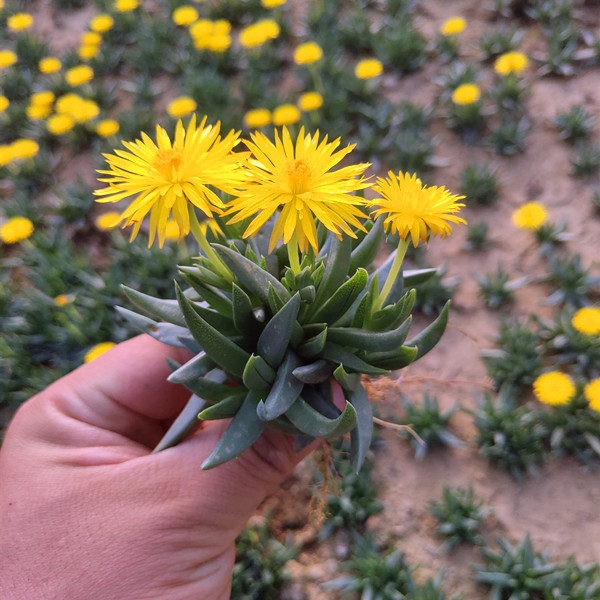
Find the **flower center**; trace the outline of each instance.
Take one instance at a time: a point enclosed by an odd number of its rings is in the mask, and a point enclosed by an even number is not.
[[[173,179],[173,170],[177,171],[182,161],[181,151],[177,149],[159,149],[152,164],[153,167],[157,169],[162,176],[169,180]]]
[[[304,159],[298,159],[293,162],[289,162],[287,168],[287,173],[291,190],[294,195],[302,194],[308,190],[307,184],[311,176],[311,171],[310,167]]]

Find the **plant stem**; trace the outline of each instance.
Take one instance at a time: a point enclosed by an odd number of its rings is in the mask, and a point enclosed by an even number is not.
[[[408,235],[406,240],[400,240],[393,262],[384,285],[377,301],[377,310],[382,308],[397,277],[403,262],[409,243]]]
[[[290,266],[295,275],[299,274],[300,270],[300,263],[298,253],[298,246],[296,234],[294,231],[290,240],[287,244],[288,258],[289,256]]]
[[[231,282],[233,281],[233,276],[231,272],[222,260],[211,247],[202,231],[193,206],[190,204],[188,205],[190,220],[190,226],[192,233],[208,259],[213,265],[221,276],[225,278],[226,281]]]

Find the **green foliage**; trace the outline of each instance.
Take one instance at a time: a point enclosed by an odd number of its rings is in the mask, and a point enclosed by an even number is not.
[[[495,166],[484,163],[472,163],[465,166],[460,175],[460,193],[466,197],[465,202],[469,205],[489,205],[493,204],[497,201],[499,194],[499,188],[497,176],[497,170]]]
[[[435,530],[438,535],[447,538],[443,548],[450,550],[462,543],[483,544],[484,539],[480,532],[482,521],[491,510],[475,499],[472,487],[466,489],[458,487],[454,488],[444,486],[442,499],[431,501],[427,508],[439,522]]]
[[[530,122],[525,116],[514,118],[513,116],[503,115],[499,123],[491,132],[491,142],[496,151],[502,155],[511,155],[525,152],[525,141],[531,130]]]
[[[296,555],[297,549],[281,543],[271,537],[269,533],[267,523],[255,525],[248,525],[242,532],[236,542],[236,560],[233,570],[231,596],[231,600],[275,600],[280,598],[281,591],[289,576],[285,569],[286,563]]]
[[[479,294],[488,308],[495,310],[510,303],[514,302],[514,296],[513,292],[515,288],[522,284],[522,281],[509,281],[510,275],[505,272],[500,264],[499,264],[495,273],[489,273],[483,276],[474,275],[479,287]]]
[[[588,112],[581,104],[574,105],[569,109],[565,111],[559,111],[555,117],[554,122],[559,131],[559,136],[563,139],[569,142],[574,143],[589,139],[592,135],[595,121],[595,117]]]
[[[479,222],[470,222],[467,231],[467,242],[466,246],[469,251],[476,252],[486,249],[490,244],[488,237],[488,224],[484,221]]]
[[[582,142],[577,145],[576,152],[571,158],[572,173],[577,176],[590,176],[595,174],[600,166],[600,146],[595,142],[590,143]]]
[[[385,66],[401,73],[415,71],[423,65],[426,59],[426,40],[414,25],[410,19],[401,19],[393,23],[384,24],[374,41],[375,51],[377,56]]]
[[[461,134],[469,140],[477,137],[481,135],[486,127],[487,121],[483,109],[482,101],[480,100],[469,104],[462,105],[451,102],[448,107],[447,122],[449,127]]]
[[[551,303],[566,303],[576,307],[581,307],[591,303],[593,299],[600,296],[600,276],[590,274],[591,269],[583,267],[579,253],[574,255],[568,255],[563,258],[556,256],[551,258],[548,280],[559,288],[547,299]]]
[[[459,276],[447,277],[447,269],[445,266],[436,270],[435,274],[419,285],[419,292],[416,299],[415,305],[415,309],[426,315],[439,314],[445,305],[454,295],[458,289],[460,284]]]
[[[523,31],[513,27],[508,27],[505,23],[500,23],[492,30],[484,30],[480,38],[479,45],[481,50],[487,60],[492,59],[500,55],[517,49],[523,36]]]

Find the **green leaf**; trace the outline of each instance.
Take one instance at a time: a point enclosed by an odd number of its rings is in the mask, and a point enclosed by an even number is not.
[[[320,306],[335,293],[347,276],[350,263],[352,240],[349,236],[343,236],[342,242],[334,234],[330,234],[329,239],[330,243],[329,248],[325,262],[325,270],[317,288],[317,293],[314,306],[316,307]]]
[[[346,368],[358,372],[372,375],[387,374],[388,371],[368,363],[361,359],[351,352],[337,345],[328,342],[321,353],[321,357],[337,364],[342,364]]]
[[[301,302],[299,294],[297,292],[271,319],[267,324],[258,338],[257,347],[258,354],[264,358],[272,367],[277,367],[282,361],[291,339]]]
[[[340,364],[335,370],[333,374],[335,378],[343,389],[348,390],[355,389],[360,386],[360,382],[361,376],[357,373],[349,373],[345,371],[344,367]]]
[[[415,337],[406,343],[411,346],[416,346],[418,351],[415,360],[422,357],[434,347],[441,338],[446,328],[449,316],[450,300],[448,300],[439,316],[427,327]]]
[[[357,425],[351,432],[351,439],[350,456],[351,464],[355,472],[358,473],[363,463],[371,444],[373,431],[373,417],[372,406],[363,387],[359,385],[356,389],[353,389],[346,392],[346,396],[349,402],[351,402],[355,409],[357,417]]]
[[[348,311],[368,282],[368,276],[367,271],[361,268],[346,282],[337,289],[333,294],[313,315],[311,320],[315,322],[335,323],[339,319]]]
[[[241,332],[247,331],[248,327],[255,323],[256,323],[250,298],[234,281],[232,287],[232,312],[233,322],[236,329]]]
[[[202,352],[195,356],[172,373],[167,379],[169,382],[176,383],[181,383],[185,385],[190,381],[203,376],[215,367],[215,362],[207,356],[205,352]]]
[[[201,466],[203,470],[213,468],[238,456],[258,439],[264,430],[266,424],[257,417],[256,408],[261,395],[257,392],[249,391],[242,405],[223,434],[214,450]]]
[[[277,313],[282,309],[286,302],[280,298],[275,291],[272,285],[269,285],[268,297],[267,299],[268,305],[273,315]]]
[[[347,327],[343,328],[331,327],[328,331],[328,341],[344,346],[348,346],[363,350],[380,352],[394,349],[403,344],[405,340],[411,325],[412,318],[410,317],[396,329],[390,331],[376,332],[360,329]]]
[[[365,323],[368,323],[373,307],[375,299],[378,297],[378,291],[379,287],[378,282],[378,275],[376,272],[370,280],[367,292],[363,294],[352,317],[351,325],[356,328],[361,328],[365,327]]]
[[[194,395],[192,395],[183,409],[153,450],[153,454],[174,446],[183,440],[197,428],[200,422],[198,418],[198,412],[201,411],[205,404],[204,400]]]
[[[232,338],[239,335],[239,334],[233,323],[232,317],[228,317],[218,312],[205,307],[196,303],[191,303],[191,305],[198,315],[211,326],[225,336]]]
[[[416,290],[412,289],[403,296],[397,303],[388,306],[374,313],[369,320],[369,329],[376,331],[386,330],[396,327],[405,321],[409,316],[414,306],[416,295]]]
[[[378,367],[386,370],[386,372],[402,368],[413,362],[417,359],[418,350],[416,346],[402,346],[395,350],[387,352],[380,352],[366,353],[364,356],[365,360]]]
[[[325,381],[330,377],[334,370],[333,365],[329,362],[321,359],[311,363],[294,369],[293,373],[295,377],[304,383],[309,384],[319,383]]]
[[[291,295],[279,280],[256,264],[238,253],[226,247],[219,244],[212,244],[214,248],[241,283],[243,287],[249,290],[259,298],[264,304],[268,304],[269,284],[272,286],[275,293],[284,303],[290,299]]]
[[[301,364],[300,360],[294,353],[290,351],[286,355],[284,360],[278,370],[276,378],[266,399],[258,405],[258,414],[261,419],[265,421],[269,421],[283,415],[288,410],[298,397],[305,385],[293,375],[293,371]]]
[[[332,437],[344,434],[353,429],[356,424],[356,412],[352,405],[347,401],[344,410],[336,419],[331,419],[326,417],[312,407],[299,396],[295,403],[290,407],[286,413],[286,417],[302,432],[313,437]]]
[[[374,223],[371,229],[363,239],[351,253],[349,272],[353,272],[360,267],[365,268],[370,265],[375,258],[381,246],[381,243],[384,235],[383,218],[379,217]]]
[[[116,306],[116,311],[133,326],[140,331],[146,332],[157,324],[155,320],[120,306]]]
[[[306,358],[310,358],[318,355],[324,348],[327,338],[327,328],[325,324],[318,324],[323,327],[322,331],[304,342],[298,346],[297,351],[299,355]]]
[[[315,301],[316,295],[316,289],[314,285],[309,285],[304,287],[299,290],[301,300],[307,304],[311,304]]]
[[[178,284],[175,285],[178,299],[187,324],[192,334],[209,357],[223,369],[228,372],[239,377],[243,374],[246,363],[250,357],[249,353],[244,350],[205,321],[195,310],[192,302],[185,297]]]
[[[404,283],[405,287],[413,287],[425,282],[437,273],[438,269],[436,268],[424,268],[426,269],[408,270],[404,271],[403,275],[404,279]]]
[[[201,411],[198,415],[198,419],[203,420],[216,420],[234,417],[235,415],[243,404],[245,397],[243,394],[237,394],[223,399],[219,402]]]
[[[252,354],[248,360],[245,366],[242,378],[244,384],[248,389],[253,390],[260,391],[268,389],[275,378],[277,374],[262,357]]]
[[[184,383],[185,387],[209,404],[215,404],[233,395],[245,393],[244,387],[233,387],[208,378],[201,376],[192,379],[189,379]],[[175,372],[181,367],[177,362],[172,360],[167,357],[167,361],[171,369]]]
[[[222,291],[207,284],[201,279],[193,268],[189,267],[179,267],[183,277],[199,295],[206,302],[214,309],[226,317],[232,318],[232,303],[229,297],[225,295]]]
[[[170,323],[181,326],[185,326],[185,321],[178,304],[176,300],[166,300],[158,299],[135,290],[124,285],[120,286],[126,296],[134,305],[152,315]]]

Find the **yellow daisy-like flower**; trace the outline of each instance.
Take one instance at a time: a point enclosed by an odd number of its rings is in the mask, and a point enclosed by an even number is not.
[[[596,307],[585,307],[578,310],[574,315],[571,321],[573,328],[577,330],[577,331],[586,335],[596,335],[600,334],[600,308]]]
[[[47,130],[54,135],[61,135],[73,129],[75,124],[75,120],[70,115],[66,114],[57,114],[50,117],[46,123]]]
[[[45,105],[38,105],[30,104],[26,109],[26,114],[29,119],[34,120],[42,120],[46,118],[50,114],[52,109],[51,104]]]
[[[38,63],[38,68],[42,73],[46,74],[50,74],[56,72],[60,70],[62,66],[61,62],[58,58],[54,57],[46,57],[41,59]]]
[[[310,41],[301,44],[297,46],[294,52],[294,62],[299,65],[306,64],[311,64],[319,60],[323,54],[322,48],[315,42]]]
[[[525,229],[535,230],[542,226],[546,221],[547,213],[545,207],[539,202],[532,201],[521,206],[512,213],[512,221],[517,227]]]
[[[306,112],[316,110],[322,106],[323,102],[323,97],[317,92],[306,92],[300,96],[298,102],[298,106],[301,110]]]
[[[587,383],[584,389],[584,397],[588,400],[590,408],[596,411],[600,412],[600,378],[597,378]]]
[[[89,81],[93,78],[94,74],[93,69],[87,65],[80,65],[70,69],[66,71],[65,76],[65,80],[69,85],[74,87],[80,85]]]
[[[275,108],[272,114],[273,125],[281,126],[294,124],[300,120],[301,114],[297,107],[292,104],[284,104]]]
[[[230,34],[232,26],[230,22],[225,19],[217,19],[213,24],[213,33],[216,35],[226,35]]]
[[[200,224],[200,228],[205,236],[207,236],[209,231],[212,232],[215,237],[217,237],[224,234],[216,219],[207,219],[203,220]]]
[[[511,73],[519,73],[526,69],[529,65],[529,60],[525,54],[515,51],[508,52],[501,55],[494,61],[494,70],[501,75],[507,75]]]
[[[10,163],[13,159],[12,145],[8,144],[2,144],[0,147],[0,167]]]
[[[533,391],[536,398],[543,403],[553,405],[561,405],[566,404],[574,397],[576,390],[575,385],[569,376],[559,371],[553,371],[539,376],[533,383]]]
[[[4,112],[9,106],[10,105],[10,101],[5,96],[1,95],[0,96],[0,113]]]
[[[209,36],[213,34],[215,27],[213,21],[206,19],[201,19],[192,24],[189,29],[190,34],[193,39],[200,38],[204,38]]]
[[[140,4],[139,0],[115,0],[114,5],[115,10],[119,12],[124,13],[130,12],[136,9]]]
[[[440,29],[441,34],[445,36],[455,35],[462,32],[466,27],[466,20],[461,17],[453,17],[446,20],[442,25]]]
[[[85,355],[83,360],[85,364],[86,363],[90,362],[106,352],[117,345],[113,342],[105,342],[94,345]]]
[[[275,144],[262,133],[256,131],[246,143],[256,159],[247,166],[247,176],[233,200],[229,204],[228,215],[236,213],[229,222],[234,223],[256,215],[243,234],[244,238],[254,236],[270,217],[281,207],[268,245],[271,252],[283,235],[283,242],[287,244],[295,233],[300,250],[305,253],[310,246],[318,253],[315,217],[328,229],[341,238],[343,233],[356,237],[350,226],[365,230],[358,219],[366,216],[357,207],[365,203],[364,199],[352,195],[352,192],[371,186],[362,176],[368,164],[349,165],[334,171],[330,170],[353,150],[353,144],[339,151],[340,139],[328,143],[326,136],[319,142],[319,134],[305,134],[302,127],[294,146],[288,130],[284,126],[280,135],[275,130]]]
[[[231,46],[232,40],[229,34],[212,34],[206,41],[206,45],[209,50],[216,53],[223,53]]]
[[[268,9],[277,7],[282,5],[286,3],[287,0],[261,0],[261,4],[263,7]]]
[[[360,61],[357,64],[355,68],[355,76],[360,79],[370,79],[379,76],[383,71],[383,65],[379,60],[375,59],[365,59]]]
[[[244,121],[245,125],[249,128],[256,129],[269,125],[272,121],[272,117],[271,113],[268,109],[264,108],[259,108],[248,111],[244,116]]]
[[[480,99],[481,95],[479,87],[474,83],[466,83],[458,86],[452,93],[452,101],[458,105],[466,105],[475,103]]]
[[[99,54],[100,50],[100,45],[82,45],[78,50],[78,55],[81,60],[89,60],[95,57]]]
[[[81,36],[80,42],[82,46],[87,45],[99,45],[102,41],[102,36],[98,32],[92,31],[85,31]]]
[[[0,50],[0,69],[9,67],[16,63],[17,59],[17,55],[13,51],[5,49],[6,50]]]
[[[10,219],[5,224],[0,227],[0,240],[6,244],[14,244],[31,236],[34,230],[33,223],[26,217],[17,216]]]
[[[19,13],[9,16],[6,22],[8,29],[15,31],[19,31],[29,29],[33,24],[33,18],[31,14],[25,13]]]
[[[31,105],[36,106],[47,106],[52,104],[55,98],[54,92],[47,90],[32,94],[30,101]]]
[[[106,119],[99,122],[96,126],[96,131],[99,136],[103,138],[106,138],[116,134],[119,130],[120,127],[118,121],[111,119]]]
[[[120,213],[117,211],[109,211],[99,215],[95,218],[94,223],[97,229],[101,231],[107,231],[112,229],[118,226],[120,221]]]
[[[54,304],[59,307],[63,307],[68,304],[72,302],[72,298],[69,296],[65,294],[59,294],[52,300],[54,300]]]
[[[445,187],[425,186],[415,174],[411,175],[399,172],[397,176],[390,170],[387,178],[378,178],[373,189],[382,196],[370,202],[371,206],[380,206],[372,214],[376,216],[387,215],[383,224],[393,233],[397,232],[403,241],[410,235],[415,248],[420,241],[425,243],[429,232],[443,238],[452,233],[452,224],[466,224],[465,220],[455,215],[465,205],[459,202],[464,196],[453,195]]]
[[[182,26],[187,26],[193,23],[197,20],[199,16],[198,12],[196,8],[190,5],[183,5],[175,9],[172,15],[173,22],[177,25]]]
[[[90,22],[89,26],[91,30],[101,34],[106,32],[110,30],[114,25],[114,19],[111,15],[107,14],[101,14],[94,17]]]
[[[180,230],[178,223],[173,219],[169,219],[166,224],[165,229],[165,239],[168,241],[178,241],[181,239]]]
[[[39,151],[39,144],[31,139],[21,138],[14,141],[11,145],[12,146],[13,160],[25,160],[31,158],[37,155]]]
[[[197,107],[197,103],[193,98],[186,96],[180,96],[172,101],[167,105],[167,109],[168,114],[175,118],[180,118],[186,116],[195,111]]]
[[[206,125],[206,116],[197,128],[194,114],[186,130],[180,120],[177,125],[173,142],[162,127],[156,126],[156,144],[144,132],[140,141],[122,143],[127,151],[115,150],[115,155],[105,155],[111,170],[98,171],[105,176],[98,180],[105,183],[108,187],[94,191],[100,202],[114,202],[135,196],[128,208],[121,214],[120,220],[127,226],[132,226],[131,241],[135,238],[146,215],[150,212],[149,245],[153,243],[156,233],[161,247],[164,243],[166,223],[172,213],[184,236],[190,232],[188,202],[210,217],[215,212],[220,213],[225,207],[218,195],[207,186],[211,186],[233,195],[236,189],[247,177],[239,165],[247,159],[247,153],[231,153],[238,140],[239,132],[230,131],[223,140],[219,134],[220,125]]]

